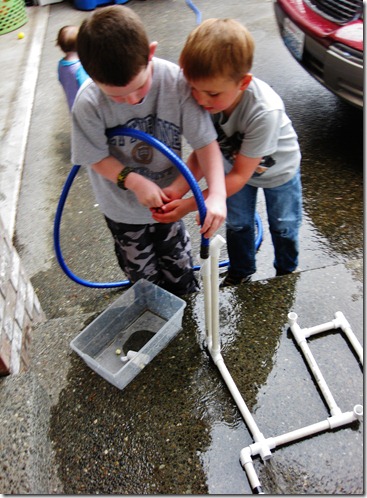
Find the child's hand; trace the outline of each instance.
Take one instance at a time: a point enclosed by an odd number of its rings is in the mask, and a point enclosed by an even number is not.
[[[152,216],[155,221],[162,223],[171,223],[179,220],[185,216],[190,211],[187,199],[177,199],[157,208],[151,208]]]
[[[163,205],[170,200],[169,198],[158,185],[146,178],[141,175],[133,173],[130,173],[127,179],[128,183],[127,186],[129,190],[133,191],[137,198],[140,203],[144,206],[150,208],[159,208]]]
[[[225,221],[227,212],[226,203],[225,199],[222,198],[222,196],[215,195],[211,195],[206,199],[205,203],[207,210],[206,216],[202,227],[200,233],[204,235],[205,238],[209,238],[212,237]],[[196,217],[197,224],[200,225],[200,219],[199,214]]]

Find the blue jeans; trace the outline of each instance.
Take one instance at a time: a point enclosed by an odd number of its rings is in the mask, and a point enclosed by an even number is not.
[[[300,169],[290,181],[280,186],[272,188],[263,188],[264,192],[269,225],[275,255],[273,264],[278,274],[285,274],[294,271],[298,266],[299,243],[298,236],[302,218],[302,189],[300,175]],[[256,255],[255,242],[256,238],[255,227],[255,217],[257,194],[258,188],[246,184],[240,191],[227,199],[227,245],[229,260],[229,273],[234,276],[239,277],[249,276],[256,272]]]

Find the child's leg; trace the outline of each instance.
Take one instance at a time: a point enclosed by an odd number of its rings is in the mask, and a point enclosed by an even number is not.
[[[189,235],[182,220],[177,222],[168,224],[155,224],[150,226],[153,234],[155,253],[158,260],[159,267],[163,280],[160,286],[177,295],[182,295],[199,291],[199,285],[194,275],[191,251],[191,244]]]
[[[120,266],[130,281],[134,283],[143,278],[156,284],[160,285],[162,278],[154,248],[150,229],[150,225],[134,225],[115,222],[105,217],[108,226],[113,236],[115,244],[115,252]]]
[[[277,276],[293,272],[297,267],[298,263],[299,245],[299,230],[302,218],[302,190],[299,170],[290,181],[283,185],[274,188],[264,189],[269,223],[269,227],[271,234],[275,253],[274,266],[277,272]]]
[[[255,228],[255,215],[257,192],[257,188],[246,185],[240,191],[227,199],[227,218],[226,225],[227,247],[229,259],[229,275],[236,277],[247,277],[255,273],[256,269]]]

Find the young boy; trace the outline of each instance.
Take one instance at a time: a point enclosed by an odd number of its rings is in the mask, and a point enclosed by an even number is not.
[[[119,135],[107,140],[105,130],[119,125],[139,129],[157,138],[180,155],[182,133],[196,153],[196,157],[208,184],[208,192],[206,200],[207,214],[200,232],[209,238],[224,222],[226,214],[226,197],[222,156],[216,140],[216,132],[209,116],[192,98],[190,88],[176,64],[154,57],[157,42],[149,43],[144,26],[132,9],[119,5],[113,5],[95,10],[81,25],[77,39],[78,53],[83,66],[93,81],[86,83],[77,96],[73,109],[72,158],[74,164],[86,165],[97,200],[114,238],[116,254],[121,267],[132,283],[141,278],[145,278],[178,295],[198,291],[198,283],[193,273],[190,240],[182,220],[164,225],[153,220],[151,210],[159,210],[165,202],[181,197],[190,189],[177,169],[166,157],[144,142]]]
[[[292,273],[298,266],[299,243],[298,238],[302,214],[302,197],[300,175],[300,164],[301,156],[297,136],[286,113],[281,99],[270,86],[250,74],[253,59],[254,41],[247,29],[237,21],[229,19],[210,19],[205,21],[190,34],[180,56],[180,64],[191,87],[193,96],[201,106],[211,114],[217,130],[219,144],[225,161],[227,198],[227,216],[226,231],[229,260],[229,271],[220,287],[240,284],[251,280],[251,275],[256,272],[255,233],[255,212],[258,187],[264,189],[270,231],[275,252],[274,265],[277,276]],[[174,220],[176,216],[182,217],[193,208],[192,199],[184,199],[162,207],[163,214],[155,213],[154,218],[161,222]],[[197,169],[197,158],[194,152],[189,161],[193,170]]]
[[[59,46],[66,55],[58,62],[58,78],[64,89],[70,112],[77,93],[80,87],[88,77],[88,76],[81,64],[76,49],[76,43],[78,31],[78,27],[74,26],[64,26],[59,30],[56,45]]]

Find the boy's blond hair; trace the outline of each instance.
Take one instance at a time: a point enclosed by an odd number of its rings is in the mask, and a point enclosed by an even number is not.
[[[186,78],[190,81],[218,77],[227,77],[238,82],[251,70],[253,60],[254,48],[254,41],[252,36],[242,24],[232,19],[216,19],[212,18],[203,22],[190,33],[188,37],[179,59],[179,63]]]

